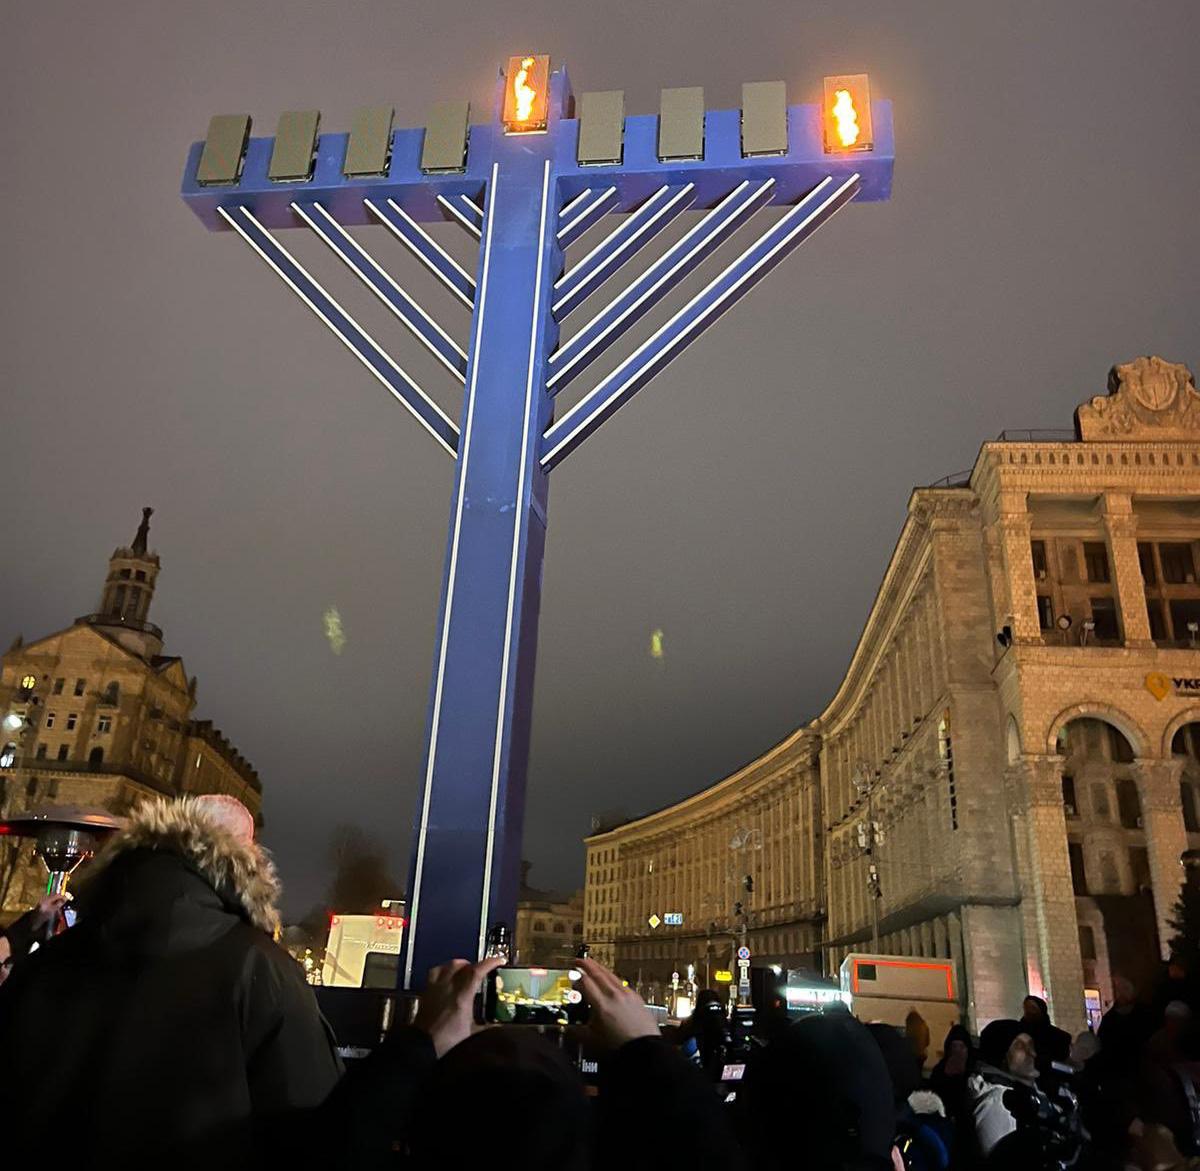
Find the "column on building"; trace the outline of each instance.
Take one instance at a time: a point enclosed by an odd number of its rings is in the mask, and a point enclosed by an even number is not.
[[[1174,932],[1170,924],[1185,876],[1181,861],[1181,854],[1189,848],[1181,807],[1179,786],[1184,760],[1143,759],[1134,762],[1147,848],[1160,950],[1165,959],[1169,953],[1169,941]]]
[[[1144,585],[1137,548],[1137,519],[1132,507],[1132,496],[1128,493],[1105,492],[1102,501],[1103,516],[1112,571],[1120,610],[1126,646],[1148,648],[1153,646],[1149,624]]]
[[[1037,606],[1037,589],[1033,571],[1031,547],[1031,518],[1028,511],[1026,493],[1017,491],[1002,491],[999,496],[996,522],[1005,569],[1004,579],[1009,594],[1006,600],[1014,637],[1018,641],[1041,641],[1040,621]],[[1006,615],[998,614],[997,618],[1002,621]]]
[[[1022,890],[1022,901],[1032,897],[1040,973],[1056,1024],[1074,1034],[1086,1026],[1082,996],[1083,976],[1065,818],[1061,792],[1062,756],[1024,754],[1014,766],[1019,806],[1023,806],[1028,849],[1028,883]]]

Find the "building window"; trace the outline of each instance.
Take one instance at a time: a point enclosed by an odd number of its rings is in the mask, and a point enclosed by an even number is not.
[[[104,758],[104,748],[97,746],[91,749],[88,758],[89,763],[94,764],[102,763]]]
[[[56,678],[53,685],[52,694],[58,695],[63,693],[64,686],[65,682],[65,678]]]
[[[1129,858],[1132,882],[1137,891],[1152,887],[1148,853],[1147,847],[1130,847],[1129,852]]]
[[[1039,626],[1042,631],[1054,629],[1054,614],[1052,597],[1045,595],[1037,595],[1037,604],[1039,619]]]
[[[1092,926],[1080,924],[1078,929],[1081,958],[1086,961],[1093,961],[1097,959],[1095,935]]]
[[[535,920],[532,929],[535,932],[545,932],[545,922],[540,920]]]
[[[62,761],[66,761],[69,756],[69,747],[66,743],[58,745],[57,760]]]
[[[74,696],[82,696],[84,693],[86,680],[82,678],[77,678],[74,689]]]
[[[119,578],[123,580],[129,580],[131,572],[129,568],[122,568],[119,572]]]
[[[1065,814],[1069,817],[1078,817],[1078,809],[1074,778],[1069,775],[1063,775],[1061,779],[1062,787],[1062,795]]]
[[[26,785],[26,798],[31,799],[36,797],[37,793],[38,777],[30,777]]]
[[[1107,548],[1104,542],[1085,542],[1083,547],[1087,581],[1095,583],[1106,583],[1110,581],[1109,562]]]
[[[1077,895],[1087,895],[1087,882],[1084,861],[1083,847],[1080,843],[1070,842],[1069,847],[1069,856],[1073,891]]]
[[[560,921],[555,921],[553,924],[553,932],[558,935],[566,934],[566,927],[564,923]]]
[[[48,712],[45,718],[44,725],[47,729],[53,728],[56,720],[56,712]]]
[[[1200,639],[1200,600],[1176,599],[1168,602],[1175,641],[1183,643],[1196,644]]]
[[[1091,608],[1091,617],[1094,624],[1094,634],[1096,639],[1106,641],[1119,641],[1120,636],[1116,610],[1115,600],[1110,597],[1094,598],[1089,599]]]
[[[35,758],[41,760],[46,758],[48,748],[46,744],[43,742],[38,744],[35,755]]]
[[[1158,548],[1164,584],[1194,584],[1196,579],[1194,561],[1190,543],[1161,543]]]
[[[107,715],[99,715],[97,722],[96,733],[109,733],[111,730],[111,717]]]
[[[1197,818],[1195,789],[1189,781],[1180,781],[1180,798],[1186,832],[1192,833],[1200,832],[1200,822]]]
[[[120,616],[123,612],[125,603],[126,587],[122,585],[117,587],[114,592],[112,604],[110,607],[110,614]]]
[[[67,731],[71,731],[75,730],[77,723],[77,713],[68,713],[65,727]]]
[[[1169,637],[1168,635],[1161,602],[1153,599],[1147,599],[1147,611],[1151,636],[1154,641],[1166,641]]]
[[[1109,752],[1109,757],[1112,762],[1124,764],[1132,763],[1134,759],[1134,754],[1132,745],[1126,736],[1114,725],[1105,723],[1107,731]]]
[[[1120,824],[1127,829],[1134,829],[1141,828],[1141,807],[1136,785],[1133,781],[1127,778],[1118,778],[1116,782],[1117,799]]]
[[[136,581],[144,582],[146,579],[146,575],[144,570],[136,570],[134,576]]]
[[[946,708],[939,723],[938,734],[939,753],[945,777],[950,816],[951,830],[957,830],[958,826],[956,783],[954,768],[950,709]]]
[[[118,682],[112,681],[106,685],[99,701],[106,706],[115,706],[119,703],[120,695],[120,690]]]
[[[1155,585],[1157,580],[1154,560],[1153,545],[1148,542],[1138,542],[1137,549],[1140,568],[1144,584]]]
[[[1031,544],[1032,564],[1035,580],[1044,581],[1048,575],[1048,565],[1046,551],[1046,544],[1044,540],[1033,540]]]
[[[0,749],[0,768],[12,768],[15,762],[17,747],[15,743],[9,742],[4,745],[3,749]]]

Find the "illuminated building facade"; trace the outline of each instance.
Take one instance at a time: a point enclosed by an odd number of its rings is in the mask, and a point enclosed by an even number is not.
[[[1017,1013],[1026,989],[1046,996],[1061,1027],[1083,1028],[1086,989],[1097,1006],[1108,1004],[1114,974],[1127,974],[1145,986],[1165,950],[1182,877],[1180,854],[1200,845],[1200,400],[1185,367],[1145,357],[1113,369],[1108,392],[1077,409],[1075,433],[1007,433],[983,446],[972,471],[912,493],[904,526],[847,672],[825,711],[790,739],[739,773],[668,810],[588,838],[585,935],[603,941],[623,975],[633,975],[647,945],[704,969],[703,938],[642,921],[670,904],[689,924],[707,920],[714,899],[730,923],[732,898],[743,901],[756,961],[798,966],[814,946],[831,973],[848,952],[871,950],[875,932],[884,953],[954,959],[965,1010],[973,1025]],[[787,855],[804,861],[779,873],[775,857],[756,851],[732,870],[753,875],[754,891],[721,890],[714,873],[698,886],[670,885],[657,841],[719,869],[745,833],[773,842],[782,798]],[[781,904],[809,908],[817,942],[799,947],[770,935]],[[705,836],[705,827],[720,812],[738,832]],[[785,775],[778,793],[760,786],[764,774]]]
[[[554,892],[536,889],[528,884],[529,862],[522,862],[522,881],[517,906],[514,935],[514,962],[523,966],[559,967],[569,965],[583,940],[583,891],[577,891],[569,896]]]
[[[97,612],[78,618],[70,627],[26,644],[19,637],[0,659],[0,813],[13,814],[48,804],[102,807],[119,814],[146,796],[227,792],[242,801],[259,820],[262,788],[256,772],[211,722],[193,719],[197,682],[187,676],[181,658],[163,654],[163,633],[148,617],[160,567],[159,556],[147,548],[150,510],[146,510],[133,542],[113,552]],[[0,911],[8,915],[31,904],[45,885],[43,868],[14,837],[0,847]]]

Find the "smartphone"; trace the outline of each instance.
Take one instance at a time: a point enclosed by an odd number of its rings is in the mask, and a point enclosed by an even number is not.
[[[723,1082],[740,1080],[744,1077],[745,1069],[745,1063],[730,1063],[723,1066],[722,1072],[720,1080]]]
[[[582,973],[574,968],[501,967],[490,974],[485,987],[483,1002],[483,1018],[486,1023],[536,1025],[560,1025],[585,1023],[588,1018],[588,1006],[579,987]]]

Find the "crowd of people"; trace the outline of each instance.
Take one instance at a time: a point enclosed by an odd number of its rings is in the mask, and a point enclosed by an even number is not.
[[[14,1162],[68,1150],[88,1163],[236,1168],[303,1160],[314,1165],[393,1168],[657,1169],[740,1171],[1078,1167],[1117,1171],[1200,1167],[1200,1009],[1188,974],[1175,964],[1145,1001],[1127,980],[1115,981],[1115,1002],[1096,1031],[1073,1037],[1053,1025],[1044,1000],[1028,996],[1014,1019],[991,1021],[977,1038],[956,1024],[939,1045],[915,1008],[903,1028],[860,1022],[842,1007],[797,1017],[777,1003],[754,1022],[730,1018],[716,994],[703,993],[689,1022],[664,1031],[636,993],[599,962],[577,960],[591,1019],[575,1036],[524,1027],[478,1027],[475,1006],[485,979],[503,960],[455,960],[431,971],[411,1023],[394,1027],[370,1055],[344,1070],[335,1040],[299,967],[277,943],[279,882],[246,812],[228,798],[190,798],[144,804],[102,853],[74,906],[77,924],[60,931],[62,899],[46,899],[0,936],[0,1096],[6,1112],[3,1151]],[[578,1054],[595,1063],[595,1077],[585,1080]]]

